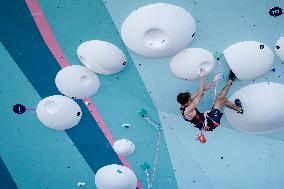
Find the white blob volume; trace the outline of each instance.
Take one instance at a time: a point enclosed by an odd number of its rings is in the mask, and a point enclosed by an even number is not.
[[[271,83],[263,82],[249,85],[239,90],[233,94],[229,99],[234,102],[235,99],[240,99],[244,110],[244,114],[238,114],[234,111],[230,109],[226,108],[225,113],[226,117],[231,124],[233,126],[241,130],[254,133],[263,133],[272,132],[281,128],[284,127],[284,97],[283,99],[284,91],[284,85],[276,83]]]
[[[124,21],[121,28],[121,35],[123,40],[128,48],[139,54],[143,56],[150,57],[167,57],[175,54],[188,46],[193,39],[194,35],[196,31],[196,27],[195,22],[191,14],[184,9],[175,5],[162,3],[155,4],[151,4],[140,8],[131,13]]]
[[[281,36],[279,40],[277,41],[275,49],[277,55],[283,62],[284,60],[284,36]]]
[[[95,72],[101,74],[107,75],[116,73],[124,69],[127,63],[127,61],[123,51],[114,45],[108,42],[97,40],[90,40],[92,41],[87,41],[83,43],[78,47],[77,52],[78,57],[83,64],[90,69]]]
[[[65,96],[58,95],[54,95],[54,96],[47,97],[41,100],[38,105],[36,109],[37,116],[40,121],[46,126],[53,129],[59,130],[63,130],[71,128],[78,124],[81,118],[82,114],[82,112],[78,104],[73,100]]]
[[[135,145],[130,141],[125,139],[120,139],[122,140],[118,140],[114,143],[113,148],[115,152],[119,155],[125,156],[129,155],[133,153],[135,149]]]
[[[126,167],[121,165],[111,164],[113,165],[109,165],[105,166],[98,170],[95,176],[95,183],[98,189],[136,189],[137,185],[137,178],[133,171]]]
[[[85,67],[77,65],[72,65],[74,66],[68,66],[59,71],[55,79],[55,83],[59,91],[63,94],[69,97],[72,97],[82,99],[91,96],[97,92],[100,85],[99,79],[98,79],[97,75]]]
[[[206,71],[206,75],[210,73],[214,68],[216,64],[216,60],[214,58],[212,53],[204,49],[200,48],[189,48],[180,52],[173,57],[170,64],[171,69],[174,74],[178,77],[183,79],[194,80],[200,78],[199,73],[200,75],[200,69],[202,68]]]
[[[244,41],[232,45],[225,49],[223,53],[226,60],[229,66],[235,74],[238,79],[243,80],[250,80],[255,79],[267,73],[271,68],[273,64],[274,60],[274,55],[271,49],[266,45],[262,43],[254,41]]]

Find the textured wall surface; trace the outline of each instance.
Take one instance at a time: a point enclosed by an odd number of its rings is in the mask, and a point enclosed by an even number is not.
[[[18,103],[34,108],[41,99],[49,95],[60,94],[54,83],[55,75],[61,68],[41,35],[46,31],[37,29],[34,17],[44,14],[57,42],[69,64],[81,64],[76,54],[77,47],[84,41],[95,39],[111,42],[123,50],[127,57],[128,63],[127,68],[118,74],[106,76],[99,75],[101,85],[98,93],[91,97],[114,139],[126,138],[132,141],[136,147],[135,153],[126,158],[144,187],[147,188],[146,176],[140,166],[145,161],[150,163],[152,172],[156,149],[157,131],[136,113],[141,106],[148,110],[148,115],[156,122],[165,125],[179,114],[176,98],[177,93],[187,90],[194,92],[198,87],[199,81],[187,81],[176,78],[170,69],[170,58],[152,59],[139,56],[126,48],[119,34],[123,20],[134,10],[142,6],[162,1],[152,0],[105,0],[83,0],[79,1],[61,0],[38,0],[42,12],[31,14],[24,1],[11,0],[1,3],[0,12],[0,81],[0,121],[0,188],[43,189],[77,188],[77,182],[86,182],[85,188],[95,189],[94,176],[99,167],[113,163],[122,164],[95,120],[82,101],[77,101],[83,112],[82,120],[76,127],[64,132],[54,131],[43,126],[37,118],[35,112],[29,111],[21,115],[15,114],[12,110],[13,105]],[[203,189],[207,188],[226,189],[230,188],[241,189],[282,189],[284,185],[283,175],[284,147],[284,130],[260,135],[241,132],[230,125],[223,115],[221,126],[212,132],[206,133],[207,143],[202,145],[195,140],[197,132],[191,125],[179,119],[166,128],[161,141],[158,167],[153,188],[162,189]],[[284,2],[279,0],[239,1],[228,0],[200,1],[166,0],[162,2],[178,5],[190,12],[196,21],[197,29],[194,41],[188,46],[204,48],[212,52],[222,51],[231,44],[241,41],[252,40],[263,42],[274,49],[275,43],[284,32],[284,15],[272,18],[268,13],[269,9],[275,6],[284,7]],[[258,82],[269,81],[284,84],[284,64],[275,56],[275,72],[270,71],[264,76],[252,81],[236,81],[229,92],[228,97],[242,87]],[[205,111],[212,105],[214,94],[214,90],[207,93],[201,103],[200,110]],[[208,79],[212,78],[215,73],[223,73],[227,77],[229,69],[225,60],[221,58],[221,66],[217,66]],[[223,87],[225,80],[218,82],[217,91]],[[121,127],[125,122],[134,126],[128,129]]]

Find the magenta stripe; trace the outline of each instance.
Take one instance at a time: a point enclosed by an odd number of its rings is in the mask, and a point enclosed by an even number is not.
[[[41,9],[37,0],[26,0],[26,3],[41,34],[43,39],[61,67],[63,68],[70,65],[64,55],[64,54],[60,48],[54,35]],[[85,98],[84,101],[89,103],[90,104],[86,106],[90,112],[111,145],[113,145],[115,141],[109,129],[108,128],[99,112],[91,99],[92,98]],[[123,165],[131,169],[131,167],[128,161],[127,160],[124,156],[119,156],[120,161],[124,164]],[[143,189],[143,187],[140,182],[139,180],[138,183],[138,187],[139,189]]]

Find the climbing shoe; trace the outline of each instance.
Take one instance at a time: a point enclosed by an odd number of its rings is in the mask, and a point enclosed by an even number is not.
[[[230,70],[229,77],[230,80],[234,81],[236,78],[236,77],[232,70]]]
[[[235,99],[235,104],[236,106],[241,108],[241,110],[236,113],[239,113],[243,114],[244,111],[243,110],[240,99]]]

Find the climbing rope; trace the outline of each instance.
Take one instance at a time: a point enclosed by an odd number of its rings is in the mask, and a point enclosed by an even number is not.
[[[157,129],[159,128],[149,117],[145,116],[144,115],[144,119],[153,126]]]
[[[158,136],[156,146],[156,152],[154,165],[152,177],[151,183],[151,187],[150,187],[151,189],[154,182],[156,172],[157,168],[158,161],[159,149],[160,144],[161,132],[162,134],[161,129],[158,133]]]
[[[149,174],[148,169],[145,170],[147,182],[147,188],[150,189],[151,187],[149,176]]]
[[[182,116],[178,116],[176,117],[169,122],[167,122],[164,126],[159,129],[157,140],[156,145],[156,152],[154,166],[152,177],[151,186],[151,189],[154,182],[155,176],[155,175],[157,168],[158,160],[159,150],[161,135],[164,128],[165,128],[175,121],[181,117]]]
[[[147,187],[148,189],[152,189],[153,184],[155,179],[157,169],[159,154],[159,149],[160,145],[161,135],[164,129],[169,126],[172,122],[176,121],[177,119],[181,117],[182,116],[178,116],[173,119],[165,124],[163,127],[159,128],[159,126],[152,121],[148,116],[146,116],[147,111],[143,108],[138,111],[138,112],[147,122],[153,126],[158,130],[158,134],[156,142],[156,148],[154,164],[153,169],[152,177],[150,180],[150,175],[148,171],[149,167],[149,166],[146,162],[141,166],[144,170],[146,175],[147,181]]]

